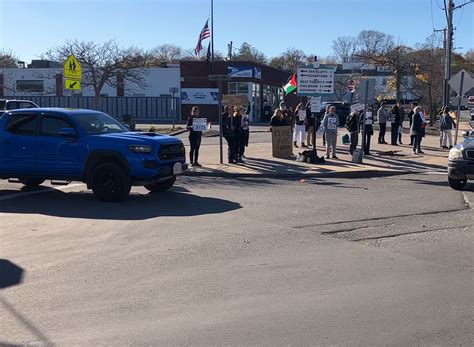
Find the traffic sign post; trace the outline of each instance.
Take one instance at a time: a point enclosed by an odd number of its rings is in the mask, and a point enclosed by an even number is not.
[[[364,157],[366,141],[366,131],[365,127],[367,106],[370,101],[372,103],[375,98],[375,79],[366,79],[361,82],[360,87],[360,92],[359,98],[362,98],[364,101],[364,107],[362,121],[362,131],[361,152],[362,150],[361,163],[362,163]]]
[[[223,164],[223,133],[222,112],[221,114],[222,106],[222,81],[229,81],[230,77],[227,75],[209,75],[209,81],[217,81],[218,83],[218,111],[220,135],[219,137],[220,139],[219,144],[220,142],[220,163]]]
[[[173,123],[172,127],[173,131],[175,129],[175,125],[177,118],[177,103],[175,99],[175,94],[179,92],[179,88],[175,87],[171,87],[170,89],[169,87],[169,91],[172,95],[171,106],[174,113],[173,118]]]
[[[354,93],[355,93],[355,81],[353,80],[349,80],[348,82],[347,91],[351,93],[351,97],[350,104],[352,105]]]
[[[68,58],[64,64],[63,69],[63,73],[65,80],[65,89],[70,90],[81,90],[82,72],[82,66],[75,56],[72,53]]]
[[[464,93],[468,91],[474,87],[474,80],[467,71],[463,69],[451,78],[448,83],[453,90],[458,94],[457,113],[456,119],[457,121],[455,132],[455,137],[454,142],[457,143],[458,133],[460,123],[461,119],[460,115],[462,102],[461,101]]]
[[[323,94],[334,94],[334,68],[323,68],[317,68],[319,69],[311,68],[299,68],[297,71],[297,79],[298,83],[297,94],[299,96],[317,96]]]

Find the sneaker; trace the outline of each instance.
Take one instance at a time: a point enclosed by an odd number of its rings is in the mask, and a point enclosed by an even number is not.
[[[340,159],[335,155],[333,155],[332,158],[335,159]]]
[[[330,159],[330,156],[326,156],[326,159]]]
[[[417,153],[420,154],[424,154],[424,153],[422,150],[418,150]]]
[[[192,166],[198,167],[202,167],[202,165],[198,163],[194,163],[194,165]]]
[[[413,151],[413,154],[416,155],[418,153],[415,151]]]
[[[444,149],[448,149],[448,147],[447,146],[443,146],[440,148]]]
[[[399,144],[402,145],[404,144],[400,141]]]
[[[449,146],[449,149],[452,149],[453,147],[454,146]]]

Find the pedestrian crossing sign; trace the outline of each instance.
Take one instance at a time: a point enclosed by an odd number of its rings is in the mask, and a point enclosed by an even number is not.
[[[77,59],[73,54],[71,54],[66,61],[64,65],[64,75],[65,79],[72,80],[76,80],[80,81],[82,78],[82,67],[78,60]]]

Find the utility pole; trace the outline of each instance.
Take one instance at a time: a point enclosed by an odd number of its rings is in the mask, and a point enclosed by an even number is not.
[[[450,88],[448,82],[451,77],[451,57],[452,53],[453,25],[453,11],[459,9],[471,3],[474,3],[474,0],[469,0],[465,2],[460,5],[456,6],[455,5],[453,0],[447,0],[448,4],[446,4],[446,0],[444,0],[447,23],[445,38],[446,44],[445,70],[444,92],[443,97],[444,105],[448,107],[449,103]]]
[[[448,4],[446,9],[447,23],[447,27],[445,31],[445,63],[445,73],[443,101],[445,106],[449,106],[449,102],[450,88],[448,82],[451,77],[451,59],[452,49],[453,27],[453,18],[454,4],[453,0],[448,0]]]

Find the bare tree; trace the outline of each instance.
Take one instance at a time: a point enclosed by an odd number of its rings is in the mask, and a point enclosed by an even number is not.
[[[391,50],[394,46],[393,37],[390,35],[382,32],[371,30],[364,30],[359,33],[357,40],[357,55],[365,57],[368,56],[375,56],[380,55]]]
[[[293,48],[289,48],[284,52],[280,55],[271,59],[269,65],[273,67],[279,68],[284,70],[292,72],[296,72],[297,68],[308,64],[308,59],[314,62],[314,56],[309,57],[301,50]]]
[[[2,49],[0,49],[0,68],[16,68],[17,66],[17,62],[19,59],[13,52],[8,50]]]
[[[149,59],[148,66],[159,66],[162,62],[171,63],[178,63],[183,56],[183,52],[182,48],[172,44],[164,44],[158,46],[152,50],[151,50]]]
[[[140,87],[147,87],[144,78],[146,65],[149,60],[148,54],[136,48],[121,48],[115,40],[110,40],[102,44],[73,40],[75,41],[68,41],[63,45],[52,48],[43,54],[42,57],[50,60],[62,62],[66,60],[73,53],[82,65],[83,73],[82,85],[86,87],[89,86],[93,88],[96,99],[96,107],[98,107],[99,99],[102,90],[105,85],[116,87],[126,81],[134,83]]]
[[[234,60],[241,61],[250,61],[264,64],[268,63],[266,57],[263,52],[260,51],[247,42],[244,42],[238,50],[238,54],[234,55]]]
[[[332,41],[332,49],[334,54],[341,63],[349,62],[352,61],[354,55],[355,55],[357,47],[357,38],[348,36],[342,36],[344,37],[339,37]]]

